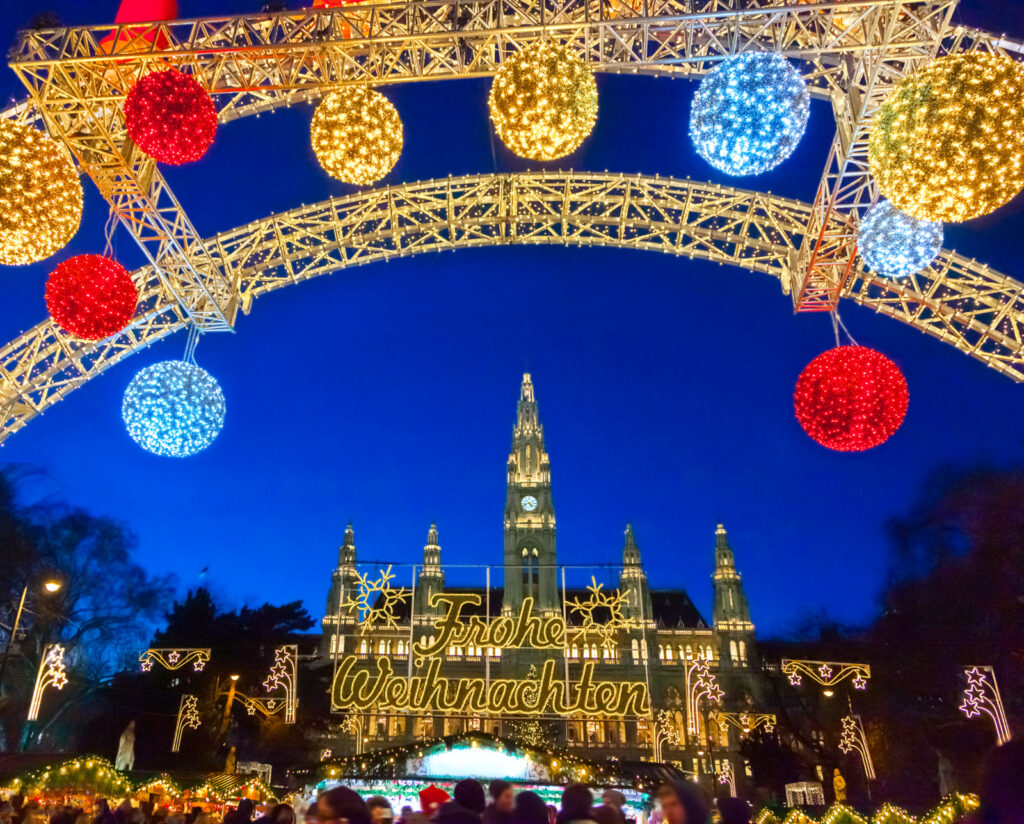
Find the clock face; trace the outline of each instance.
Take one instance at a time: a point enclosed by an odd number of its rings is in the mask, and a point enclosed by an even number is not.
[[[527,495],[522,498],[521,503],[523,510],[527,512],[533,512],[537,507],[538,503],[537,498],[531,495]]]

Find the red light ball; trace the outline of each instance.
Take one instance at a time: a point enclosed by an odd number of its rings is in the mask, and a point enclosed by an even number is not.
[[[213,141],[217,126],[217,114],[210,94],[192,77],[172,68],[151,73],[136,82],[126,96],[124,107],[127,129],[131,138],[146,155],[164,163],[176,165],[197,160],[204,155]]]
[[[78,338],[89,340],[100,340],[123,330],[131,320],[138,302],[138,291],[130,275],[122,265],[106,257],[98,255],[79,255],[63,261],[50,275],[46,286],[45,299],[51,317],[61,328]]]
[[[826,351],[811,361],[798,378],[794,394],[794,404],[797,420],[810,437],[823,446],[838,451],[863,451],[884,443],[898,430],[906,414],[909,397],[906,380],[897,366],[886,356],[870,348],[859,346],[841,346]]]

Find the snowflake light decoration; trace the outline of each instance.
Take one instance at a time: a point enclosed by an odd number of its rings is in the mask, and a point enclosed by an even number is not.
[[[378,627],[389,629],[398,629],[396,609],[408,599],[411,592],[410,588],[395,588],[390,585],[395,577],[390,564],[386,570],[380,570],[379,578],[371,580],[366,573],[356,572],[357,596],[346,605],[350,612],[354,612],[359,620],[361,633],[365,634]]]
[[[790,155],[804,134],[809,114],[810,96],[803,78],[782,56],[769,52],[747,52],[726,59],[703,78],[694,99],[689,124],[690,135],[698,154],[718,170],[734,176],[760,174],[777,166]]]
[[[224,423],[225,413],[224,396],[216,380],[200,367],[191,362],[170,360],[156,363],[139,371],[128,385],[123,398],[122,415],[129,434],[144,449],[156,455],[174,457],[187,457],[206,449],[218,435]]]
[[[886,277],[899,278],[916,274],[931,264],[941,251],[943,240],[943,223],[917,219],[900,211],[888,201],[882,200],[869,209],[861,221],[858,230],[858,250],[865,263],[870,270]]]
[[[592,576],[592,584],[586,588],[590,595],[584,600],[575,597],[568,605],[570,612],[580,617],[582,621],[578,631],[584,636],[595,636],[601,639],[602,648],[612,650],[616,649],[616,632],[634,626],[633,621],[625,617],[622,609],[628,602],[630,591],[605,591],[602,584],[596,583],[596,578]]]

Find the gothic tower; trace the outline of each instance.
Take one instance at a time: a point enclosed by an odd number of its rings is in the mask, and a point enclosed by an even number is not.
[[[525,597],[533,597],[536,609],[545,612],[556,612],[561,609],[558,601],[555,538],[555,519],[551,493],[549,457],[546,451],[530,374],[525,373],[522,381],[512,445],[507,466],[507,490],[505,512],[505,574],[504,611],[517,612]]]
[[[441,548],[438,542],[438,532],[435,524],[431,524],[428,534],[427,543],[424,548],[423,566],[417,577],[414,602],[414,614],[418,619],[440,615],[441,607],[429,605],[432,594],[443,591],[445,579],[441,566]]]
[[[626,606],[623,613],[627,619],[648,622],[653,622],[653,607],[646,574],[642,568],[640,552],[631,525],[627,524],[625,532],[625,541],[623,551],[623,567],[620,577],[619,590],[624,593],[628,593]]]
[[[339,619],[341,628],[347,623],[355,621],[355,616],[344,607],[354,598],[357,584],[356,571],[356,550],[354,542],[354,530],[350,521],[345,530],[344,541],[339,550],[338,564],[332,575],[332,582],[327,598],[327,602],[322,625],[323,630],[320,653],[327,656],[344,650],[337,645],[343,642],[344,630],[339,637]]]
[[[748,603],[743,589],[741,575],[736,569],[734,555],[729,545],[726,530],[720,523],[716,528],[715,569],[713,576],[714,601],[713,606],[713,624],[720,637],[720,656],[723,669],[749,669],[755,665],[754,642],[754,626],[751,621]]]

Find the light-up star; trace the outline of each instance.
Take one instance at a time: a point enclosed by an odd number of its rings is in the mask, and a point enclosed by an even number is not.
[[[965,697],[964,703],[960,705],[959,709],[962,711],[967,718],[972,718],[977,716],[980,714],[980,710],[976,701],[969,698]]]
[[[66,675],[62,669],[54,675],[52,681],[53,686],[57,689],[60,690],[66,685],[68,680]]]
[[[176,649],[168,654],[167,658],[170,663],[177,663],[180,657],[180,654]]]
[[[852,681],[853,687],[858,690],[862,690],[866,689],[867,684],[867,680],[862,673],[858,673]]]
[[[792,686],[799,686],[802,682],[802,677],[799,672],[793,671],[788,674],[789,681]]]
[[[199,672],[203,671],[206,661],[200,658],[195,661],[193,665],[194,671]]]
[[[140,667],[143,672],[148,672],[152,669],[153,665],[153,658],[146,658],[141,662]]]
[[[968,682],[972,687],[976,687],[983,688],[986,682],[986,674],[977,667],[973,667],[972,669],[965,671]]]
[[[247,714],[251,716],[255,715],[256,710],[255,706],[251,704],[247,706]]]
[[[827,663],[823,663],[819,668],[818,671],[822,679],[829,679],[832,677],[833,671],[831,667]]]

